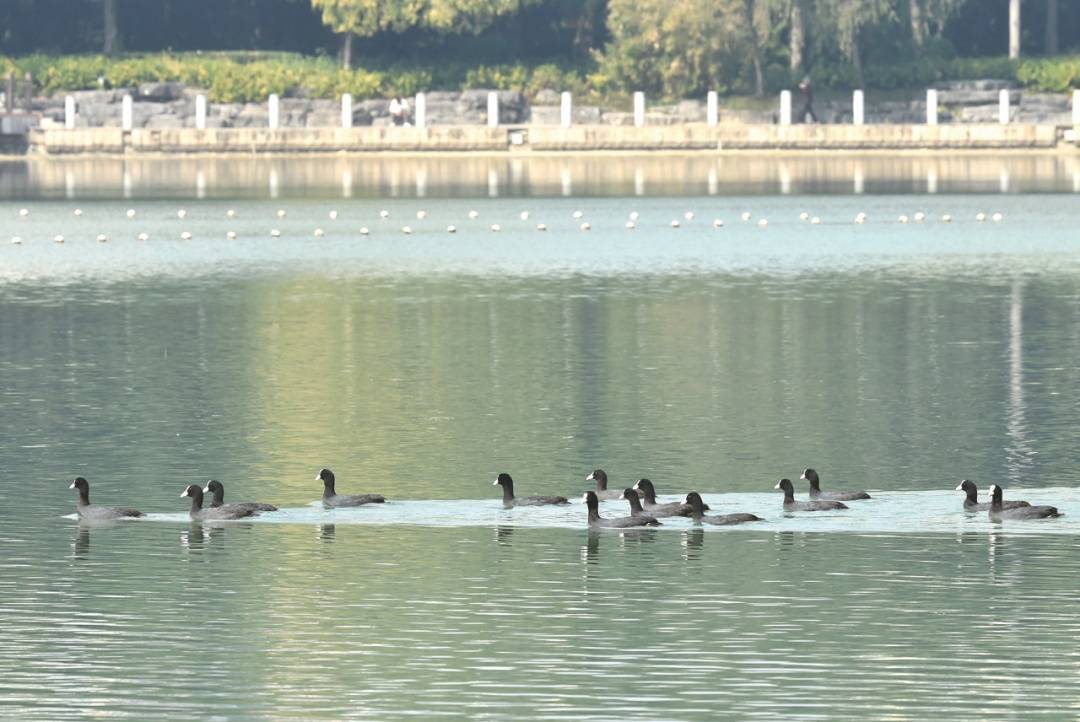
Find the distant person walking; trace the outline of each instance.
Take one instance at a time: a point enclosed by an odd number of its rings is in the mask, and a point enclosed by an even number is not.
[[[389,113],[393,126],[406,126],[409,112],[409,105],[407,101],[400,96],[395,96],[391,101],[389,105]]]
[[[813,95],[810,78],[806,75],[797,87],[802,95],[803,106],[799,115],[799,121],[805,123],[808,115],[815,123],[820,122],[814,111],[812,106],[813,102]]]

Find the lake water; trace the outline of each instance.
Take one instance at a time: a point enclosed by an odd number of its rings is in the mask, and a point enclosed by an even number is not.
[[[91,718],[264,720],[337,719],[1074,719],[1079,715],[1080,509],[1075,442],[1080,416],[1080,228],[1071,157],[1016,156],[959,158],[779,157],[519,160],[518,177],[504,159],[307,159],[271,161],[31,161],[0,167],[0,429],[0,717],[32,721]],[[696,528],[679,518],[656,530],[587,532],[583,506],[503,510],[490,481],[501,471],[513,473],[519,494],[563,494],[577,502],[598,465],[621,487],[648,476],[667,500],[698,489],[717,512],[753,511],[767,520],[750,528]],[[875,497],[844,512],[784,515],[775,480],[817,467],[825,489],[866,488]],[[963,477],[1063,511],[1063,519],[996,524],[963,510],[956,486]],[[224,481],[228,500],[272,501],[283,509],[249,523],[192,524],[180,491],[212,477]],[[79,525],[69,482],[86,475],[94,502],[138,506],[148,519],[103,526]],[[378,491],[391,500],[382,507],[323,511],[319,467],[335,469],[339,493]],[[606,517],[624,514],[623,504],[603,502]]]

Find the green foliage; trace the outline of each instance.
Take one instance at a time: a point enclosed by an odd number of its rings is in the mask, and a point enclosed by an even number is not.
[[[1021,61],[1016,72],[1017,79],[1024,85],[1038,90],[1050,92],[1066,92],[1076,88],[1080,88],[1080,56],[1025,60]]]
[[[476,33],[488,27],[499,17],[518,12],[528,4],[535,4],[541,0],[311,0],[312,6],[321,13],[323,22],[336,33],[350,32],[362,37],[370,37],[381,32],[399,32],[418,28],[450,33]]]

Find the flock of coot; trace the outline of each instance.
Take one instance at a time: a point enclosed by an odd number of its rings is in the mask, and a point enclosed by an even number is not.
[[[696,524],[727,525],[764,521],[760,517],[749,513],[706,515],[710,508],[696,491],[689,492],[682,501],[663,503],[657,501],[655,485],[648,479],[639,479],[632,488],[617,490],[607,488],[608,476],[602,469],[596,469],[584,479],[596,483],[596,490],[586,492],[582,498],[588,509],[588,525],[592,527],[625,528],[659,526],[663,517],[688,517]],[[224,484],[211,479],[204,488],[194,485],[187,486],[181,497],[191,499],[190,516],[194,521],[236,520],[279,510],[275,505],[254,502],[224,503]],[[963,507],[968,512],[987,511],[991,520],[1052,518],[1062,516],[1056,507],[1031,505],[1028,501],[1014,500],[1004,501],[1002,490],[997,484],[990,487],[991,499],[990,503],[979,503],[977,486],[966,478],[955,490],[965,492]],[[807,512],[850,509],[844,502],[871,499],[866,491],[836,492],[821,491],[818,473],[807,467],[799,479],[809,482],[809,500],[795,500],[793,483],[785,477],[774,486],[784,492],[783,508],[785,512]],[[132,508],[93,505],[89,501],[89,482],[80,475],[68,487],[78,491],[77,515],[84,520],[105,520],[142,517],[144,513]],[[336,492],[334,472],[324,467],[314,479],[324,482],[322,502],[326,508],[353,507],[385,502],[385,497],[377,494],[343,495]],[[500,473],[493,484],[502,488],[502,499],[504,508],[568,504],[569,500],[562,496],[515,496],[513,479],[506,473]],[[600,500],[629,502],[629,516],[603,517],[599,512]],[[204,506],[205,494],[211,494],[210,506]]]

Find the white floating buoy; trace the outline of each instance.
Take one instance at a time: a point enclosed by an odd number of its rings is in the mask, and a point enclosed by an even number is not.
[[[424,210],[419,210],[416,214],[416,218],[420,220],[422,220],[426,218],[428,213]]]
[[[741,219],[745,222],[749,221],[752,217],[750,212],[746,211],[741,214]]]
[[[359,230],[360,235],[367,236],[369,233],[369,229],[366,227],[361,227]]]
[[[980,222],[984,222],[986,219],[986,215],[982,212],[978,212],[975,217],[976,221]]]
[[[993,222],[1001,222],[1003,219],[1003,214],[999,212],[995,212],[991,217]]]
[[[181,240],[189,240],[192,238],[192,234],[187,231],[183,231],[180,235]]]
[[[920,211],[915,213],[913,217],[916,222],[922,222],[925,218],[925,214]]]
[[[584,215],[582,211],[580,210],[575,210],[571,216],[575,219],[581,219]]]
[[[951,223],[952,219],[951,215],[949,214],[944,214],[941,219],[942,222],[947,223]]]
[[[757,225],[761,228],[763,228],[767,227],[768,223],[767,219],[763,218],[759,220]]]
[[[404,234],[409,235],[413,232],[410,226],[407,225],[402,227],[402,231]]]
[[[287,214],[285,209],[281,209],[277,210],[276,215],[279,219],[284,218],[285,218]]]
[[[529,218],[529,212],[527,211],[522,211],[520,214],[520,219],[524,221],[528,220]]]
[[[99,243],[103,243],[108,241],[107,235],[103,234],[97,234],[96,239]]]
[[[136,215],[136,211],[133,209],[128,209],[126,212],[126,217],[130,219],[134,218]]]
[[[536,229],[539,231],[545,231],[547,230],[547,226],[543,223],[539,223],[538,225],[537,223]]]
[[[580,224],[580,230],[585,231],[591,230],[591,226],[589,222],[585,221]]]
[[[76,208],[75,210],[74,208],[73,214],[77,217],[81,217],[81,216],[83,212],[80,208]]]
[[[53,239],[55,243],[59,243],[60,244],[64,243],[64,236],[62,235],[56,235]]]
[[[21,208],[18,212],[19,216],[24,218],[28,216],[29,216],[30,211],[26,208]]]
[[[142,232],[138,234],[137,239],[140,241],[145,241],[149,240],[149,236],[146,232]]]
[[[472,220],[476,220],[479,216],[479,212],[475,210],[470,210],[468,213],[468,218]]]
[[[187,217],[187,211],[183,209],[179,209],[177,213],[178,218],[183,219]]]
[[[446,231],[451,234],[456,233],[457,228],[453,225],[448,225]]]
[[[227,240],[234,240],[238,237],[235,231],[227,231],[226,236]]]
[[[330,220],[336,220],[338,217],[338,211],[336,210],[333,210],[329,211],[328,216]]]
[[[272,238],[276,238],[280,237],[280,230],[276,229],[272,229],[270,232],[270,235]]]
[[[636,211],[632,211],[629,215],[629,219],[636,222],[639,218],[639,213]]]
[[[813,216],[810,220],[810,224],[815,225],[817,225],[821,223],[821,219],[817,216]]]
[[[865,212],[859,212],[856,216],[854,220],[855,224],[861,224],[865,223],[867,216]]]
[[[228,209],[226,212],[226,216],[229,218],[234,218],[236,215],[236,211],[233,209]]]
[[[907,224],[909,220],[907,215],[900,215],[898,219],[898,221],[902,224]]]
[[[809,216],[808,212],[803,211],[799,215],[800,220],[804,221],[808,220]]]
[[[380,210],[379,214],[380,218],[384,219],[388,219],[390,215],[389,211],[384,209]]]
[[[685,220],[689,221],[693,220],[694,216],[694,213],[690,211],[687,211],[684,215]]]
[[[714,219],[713,224],[712,224],[714,228],[720,228],[724,226],[724,223],[722,219]]]
[[[318,228],[314,229],[314,236],[317,237],[324,237],[325,235],[325,231],[321,228]]]
[[[498,223],[490,225],[490,229],[492,232],[496,232],[501,231],[501,227]]]
[[[632,221],[627,221],[625,224],[625,228],[629,230],[632,230],[636,228],[636,224]]]
[[[20,245],[23,242],[20,236],[13,236],[11,239],[11,243],[16,245]]]

